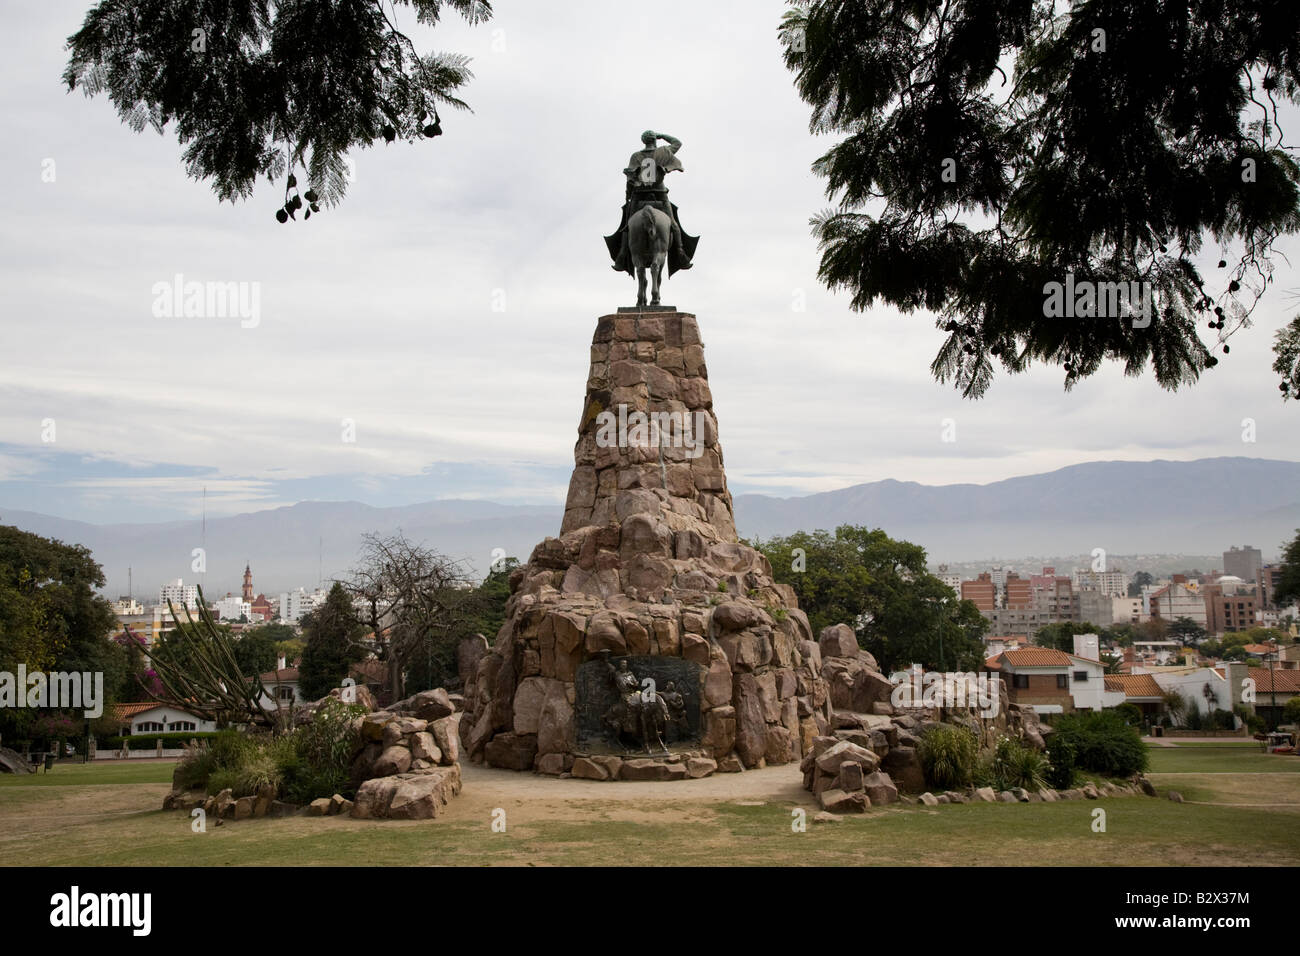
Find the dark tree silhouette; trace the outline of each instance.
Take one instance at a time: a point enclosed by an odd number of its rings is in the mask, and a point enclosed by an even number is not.
[[[822,251],[820,278],[831,288],[850,291],[856,311],[883,302],[906,313],[925,309],[948,334],[930,369],[939,382],[953,381],[966,397],[980,397],[992,382],[995,361],[1013,373],[1037,360],[1063,366],[1067,390],[1109,360],[1121,361],[1130,376],[1151,370],[1165,389],[1192,383],[1229,352],[1229,336],[1244,326],[1272,279],[1271,250],[1276,237],[1300,229],[1300,173],[1279,123],[1279,103],[1296,100],[1300,50],[1300,3],[1280,0],[816,0],[788,10],[780,27],[786,59],[801,97],[812,106],[811,130],[843,137],[814,164],[836,206],[812,220]],[[1134,316],[1109,283],[1150,283],[1123,288],[1150,292],[1150,309]],[[1199,254],[1218,264],[1207,276],[1195,264]],[[1295,354],[1281,371],[1288,393]],[[1207,323],[1209,346],[1198,337],[1197,322]]]
[[[137,132],[150,125],[160,133],[172,122],[190,175],[211,182],[220,201],[249,197],[259,176],[286,181],[285,204],[276,214],[282,223],[307,204],[307,215],[342,199],[348,180],[347,150],[383,140],[430,138],[441,134],[438,106],[469,109],[455,92],[472,77],[465,55],[421,52],[393,21],[397,6],[412,6],[419,23],[436,24],[447,7],[474,24],[492,17],[489,0],[102,0],[89,11],[80,30],[68,39],[70,58],[62,77],[70,91],[80,87],[89,97],[106,92],[124,122]],[[295,170],[305,170],[306,188],[300,194]]]

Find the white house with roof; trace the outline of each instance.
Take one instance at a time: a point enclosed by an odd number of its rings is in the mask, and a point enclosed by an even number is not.
[[[272,710],[291,707],[307,702],[299,690],[299,670],[297,666],[288,667],[285,659],[282,655],[277,662],[277,669],[259,675],[266,692],[260,702],[263,710]]]
[[[1126,700],[1123,691],[1108,690],[1105,683],[1106,667],[1100,660],[1099,635],[1091,633],[1073,635],[1075,653],[1070,655],[1070,675],[1069,686],[1075,709],[1098,710],[1117,706]]]
[[[213,732],[217,729],[215,722],[169,704],[153,702],[113,705],[112,713],[120,727],[119,732],[122,736],[133,736],[163,733],[194,733]]]

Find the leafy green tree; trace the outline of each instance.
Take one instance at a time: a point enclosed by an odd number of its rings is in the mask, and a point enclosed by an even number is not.
[[[255,628],[244,632],[233,643],[235,658],[241,670],[246,673],[265,673],[276,668],[277,661],[276,641],[273,636],[265,633],[266,628]]]
[[[1284,545],[1280,565],[1280,581],[1274,596],[1274,602],[1280,605],[1300,598],[1300,529],[1297,529],[1294,539]]]
[[[6,526],[0,526],[0,668],[15,671],[21,663],[31,671],[99,672],[104,674],[105,705],[121,700],[131,684],[128,651],[113,639],[118,625],[108,602],[93,591],[105,584],[102,570],[87,549]],[[32,712],[24,708],[0,708],[0,737],[25,740],[32,729]]]
[[[780,28],[798,94],[812,106],[812,131],[842,137],[814,164],[836,206],[812,220],[822,249],[820,276],[830,288],[846,288],[857,311],[881,302],[907,313],[925,309],[948,334],[930,368],[938,381],[951,381],[968,397],[980,397],[992,382],[995,362],[1014,374],[1039,361],[1063,366],[1067,390],[1112,359],[1136,376],[1150,366],[1160,386],[1170,389],[1195,382],[1249,318],[1271,281],[1273,242],[1300,228],[1300,169],[1285,145],[1278,104],[1296,101],[1300,76],[1300,5],[1269,0],[1177,3],[1089,0],[1063,5],[1050,0],[793,0]],[[1101,309],[1078,291],[1077,311],[1053,312],[1051,295],[1114,282],[1149,284],[1151,308],[1143,321],[1113,304]],[[1227,251],[1213,277],[1204,276],[1196,260],[1209,239]],[[1210,348],[1196,334],[1201,320],[1213,323]]]
[[[434,26],[448,7],[472,24],[488,20],[492,13],[489,0],[303,0],[269,3],[264,0],[101,0],[90,9],[79,31],[68,39],[70,58],[62,78],[70,91],[80,87],[90,96],[106,92],[122,120],[138,133],[148,124],[160,133],[173,123],[188,174],[210,181],[220,201],[249,197],[258,178],[286,180],[285,206],[276,213],[282,223],[307,203],[307,213],[340,201],[348,181],[347,150],[383,141],[429,139],[442,133],[437,107],[469,108],[456,92],[472,77],[465,55],[421,52],[395,24],[398,6],[413,8],[417,22]],[[307,189],[298,194],[295,170],[304,170]]]
[[[1134,639],[1134,627],[1128,623],[1123,623],[1109,626],[1101,632],[1104,640],[1121,647],[1131,647]]]
[[[1153,584],[1155,579],[1149,572],[1143,571],[1138,571],[1134,575],[1129,584],[1127,594],[1131,598],[1138,598],[1142,596],[1142,587]]]
[[[1170,636],[1186,644],[1196,645],[1203,641],[1207,636],[1205,628],[1189,618],[1180,616],[1174,619],[1169,626]]]
[[[491,643],[505,621],[505,606],[510,594],[509,580],[512,573],[521,565],[516,557],[506,557],[486,576],[477,589],[477,599],[474,603],[467,624],[462,630],[464,634],[482,633]]]
[[[860,645],[873,654],[883,669],[889,670],[917,663],[928,669],[971,671],[982,665],[984,647],[982,638],[990,625],[972,602],[960,600],[952,589],[928,571],[924,548],[909,542],[891,539],[883,530],[843,524],[831,535],[822,529],[811,534],[804,532],[753,544],[768,557],[777,580],[793,587],[815,633],[832,624],[846,623],[855,629]]]
[[[856,629],[870,611],[868,591],[872,578],[857,543],[846,535],[819,530],[812,533],[800,532],[766,541],[755,540],[748,543],[765,554],[772,566],[776,580],[794,587],[801,608],[808,616],[814,637],[825,627],[845,622]]]
[[[304,616],[301,623],[306,642],[299,668],[299,690],[306,699],[315,700],[325,697],[332,688],[339,687],[351,664],[362,659],[362,651],[357,642],[366,630],[359,621],[351,599],[341,583],[335,582],[328,593],[324,604]]]
[[[243,633],[247,636],[256,634],[260,641],[270,642],[274,649],[274,658],[284,657],[288,663],[299,659],[305,647],[305,643],[301,638],[298,628],[292,625],[277,622],[262,624]]]
[[[219,634],[233,649],[238,643],[229,624],[215,623],[209,629],[197,614],[192,622],[180,619],[174,628],[164,633],[154,644],[151,650],[151,657],[155,660],[162,659],[173,667],[185,672],[192,672],[195,666],[195,655],[203,651],[214,652],[212,644],[214,634]],[[263,671],[246,669],[241,663],[240,668],[243,673],[260,673]],[[178,606],[175,611],[184,619],[185,612]],[[236,660],[239,660],[238,650],[234,650]]]
[[[1161,618],[1152,618],[1137,625],[1133,631],[1133,637],[1135,641],[1146,642],[1154,642],[1167,641],[1169,637],[1169,624]]]
[[[1079,622],[1066,621],[1056,622],[1045,625],[1036,632],[1033,638],[1033,643],[1039,646],[1056,649],[1069,653],[1074,653],[1073,636],[1079,634],[1100,634],[1099,627],[1087,622]]]
[[[475,634],[483,634],[491,643],[505,621],[505,606],[510,594],[509,577],[520,564],[517,558],[507,557],[500,562],[468,596],[449,594],[445,599],[448,604],[458,599],[462,601],[460,611],[452,626],[442,633],[430,632],[423,645],[423,653],[413,654],[407,667],[405,689],[407,693],[416,693],[422,690],[455,685],[459,680],[457,652],[460,641]]]
[[[263,624],[245,631],[245,634],[257,634],[277,645],[287,642],[299,640],[299,630],[292,625],[277,622]]]
[[[1255,626],[1232,634],[1234,641],[1238,640],[1243,644],[1264,644],[1272,642],[1283,644],[1287,642],[1288,635],[1276,628],[1260,626]]]
[[[8,526],[0,526],[0,660],[15,666],[21,663],[33,670],[56,670],[55,664],[93,659],[116,628],[116,620],[107,601],[92,590],[104,586],[102,570],[84,546],[69,545]]]
[[[1281,377],[1279,388],[1282,392],[1285,400],[1293,397],[1300,398],[1300,316],[1296,316],[1290,323],[1275,334],[1275,340],[1273,349],[1275,357],[1273,368]]]

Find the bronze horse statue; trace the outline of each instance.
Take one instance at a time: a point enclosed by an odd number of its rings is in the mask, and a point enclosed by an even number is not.
[[[643,744],[646,754],[654,753],[656,749],[664,753],[670,752],[662,736],[669,723],[668,707],[662,697],[653,692],[647,697],[638,692],[634,695],[620,696],[615,703],[604,715],[604,722],[611,730],[616,742],[620,742],[625,735],[636,739]]]
[[[685,233],[681,226],[677,207],[669,201],[664,179],[667,173],[684,170],[676,155],[682,144],[674,137],[648,130],[641,137],[644,148],[633,154],[623,172],[626,178],[626,195],[619,229],[605,240],[616,270],[635,276],[638,282],[637,308],[647,308],[647,271],[651,282],[650,306],[659,306],[661,283],[665,264],[670,277],[679,270],[690,269],[698,238]],[[656,146],[661,139],[666,145]]]
[[[643,744],[647,753],[653,753],[652,742],[664,753],[669,752],[662,736],[671,719],[669,705],[655,690],[652,683],[644,692],[639,689],[639,683],[628,667],[626,659],[622,660],[617,669],[610,663],[608,649],[601,653],[616,693],[614,702],[601,718],[611,731],[616,745],[626,735],[634,738]]]
[[[628,221],[628,242],[631,261],[636,273],[638,288],[637,307],[646,307],[647,275],[648,270],[651,278],[651,297],[649,305],[660,306],[662,275],[672,240],[672,222],[668,215],[656,207],[647,205],[635,212]]]

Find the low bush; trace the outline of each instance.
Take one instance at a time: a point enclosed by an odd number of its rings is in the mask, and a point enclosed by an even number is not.
[[[232,789],[235,797],[252,796],[257,795],[262,788],[269,786],[275,795],[279,794],[283,778],[282,771],[277,765],[268,745],[259,748],[247,757],[237,772],[235,785]]]
[[[212,795],[224,789],[240,790],[240,775],[258,752],[258,745],[254,739],[237,730],[227,729],[210,735],[208,747],[200,749],[180,761],[174,776],[175,782],[185,788],[203,787]],[[238,793],[239,797],[251,794]]]
[[[999,791],[1021,788],[1028,790],[1037,790],[1045,786],[1049,763],[1047,757],[1011,738],[1001,737],[993,750],[986,753],[977,764],[975,771],[975,783],[980,786],[989,786]]]
[[[207,781],[207,792],[211,795],[216,795],[227,789],[234,791],[239,783],[239,774],[237,770],[222,768],[218,768],[211,773]]]
[[[931,787],[943,790],[967,788],[971,783],[976,764],[978,742],[972,733],[965,728],[948,724],[943,724],[927,731],[920,740],[917,753],[926,781]]]
[[[174,782],[183,789],[188,789],[206,786],[212,773],[218,769],[215,758],[211,750],[207,748],[201,748],[188,758],[184,758],[178,763],[174,776]]]
[[[1072,744],[1058,733],[1049,735],[1047,742],[1047,754],[1050,765],[1045,774],[1046,782],[1056,790],[1069,789],[1073,786],[1076,776],[1076,754]]]
[[[1140,725],[1143,721],[1143,716],[1140,708],[1135,703],[1126,702],[1113,709],[1130,725],[1135,726]]]
[[[354,719],[367,712],[365,707],[330,699],[318,709],[310,723],[277,737],[264,735],[252,736],[232,729],[212,734],[209,746],[182,760],[176,774],[176,782],[184,787],[204,787],[210,795],[229,788],[236,798],[256,795],[261,788],[271,786],[278,797],[298,803],[339,793],[351,797],[356,789],[350,779],[351,761],[357,742],[357,732],[353,726]]]
[[[1111,711],[1079,711],[1062,715],[1055,722],[1056,733],[1074,749],[1076,768],[1110,777],[1124,778],[1148,769],[1148,756],[1137,730],[1127,724],[1121,716]]]
[[[351,759],[356,748],[357,734],[352,725],[354,719],[366,713],[366,707],[330,699],[322,704],[309,723],[287,735],[276,750],[276,760],[282,774],[283,790],[286,799],[299,803],[339,793],[347,798],[355,794],[355,786],[351,778]]]

